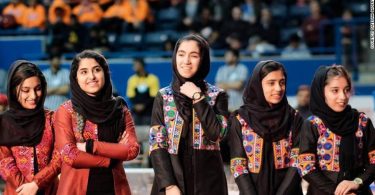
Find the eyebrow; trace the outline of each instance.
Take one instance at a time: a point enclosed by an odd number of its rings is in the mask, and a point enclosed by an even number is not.
[[[182,53],[180,52],[186,53],[188,53],[184,50],[178,50],[177,53]],[[199,56],[199,52],[193,51],[189,54],[198,54]]]
[[[78,71],[83,70],[88,70],[88,68],[84,67],[77,70],[80,70]],[[99,67],[101,68],[101,66],[99,65],[94,65],[96,66],[92,67],[92,69]]]

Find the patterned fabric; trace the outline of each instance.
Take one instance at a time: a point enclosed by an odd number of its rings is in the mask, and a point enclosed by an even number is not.
[[[300,154],[298,158],[299,162],[298,165],[298,170],[300,175],[304,176],[309,173],[316,169],[316,167],[314,165],[316,161],[315,154],[309,153],[305,153],[307,154]]]
[[[183,119],[179,115],[176,105],[174,101],[172,90],[170,86],[168,86],[160,90],[163,100],[163,107],[164,119],[165,127],[160,126],[156,128],[154,127],[150,129],[150,153],[154,150],[159,148],[163,148],[167,149],[170,154],[177,154],[178,152],[179,143],[183,126]],[[213,142],[208,140],[205,135],[200,122],[193,108],[193,148],[200,150],[220,150],[219,141]],[[210,104],[208,105],[214,106],[218,95],[223,90],[209,84],[207,84],[208,89],[205,100]],[[224,116],[216,115],[217,119],[221,121],[221,125],[220,136],[221,138],[225,136],[227,129],[227,120]]]
[[[310,116],[308,119],[313,126],[317,129],[319,133],[319,137],[317,141],[317,159],[319,163],[319,168],[322,170],[326,170],[330,171],[339,172],[340,170],[339,160],[339,156],[341,136],[335,134],[326,127],[321,119],[316,116]],[[316,169],[315,166],[315,154],[304,154],[299,156],[299,170],[302,175],[303,176],[307,174]],[[358,128],[355,134],[358,142],[358,146],[361,150],[363,147],[363,132],[367,125],[367,116],[362,112],[359,117],[359,123]],[[309,160],[313,158],[313,161]]]
[[[257,134],[253,130],[240,115],[237,115],[237,118],[240,123],[242,127],[242,134],[243,146],[245,150],[247,156],[248,164],[248,168],[250,172],[255,173],[259,173],[261,167],[262,161],[262,157],[264,140]],[[275,142],[273,142],[273,148],[275,168],[277,169],[281,169],[293,166],[296,167],[297,163],[298,149],[292,149],[292,132],[291,129],[288,138],[283,139]]]
[[[80,117],[80,115],[75,112],[72,105],[72,103],[70,100],[63,103],[62,106],[70,113],[72,118],[71,123],[75,138],[78,142],[83,142],[88,139],[98,140],[98,125],[88,120],[84,121]],[[64,162],[71,165],[71,164],[79,152],[78,148],[73,144],[66,144],[66,145],[62,147],[61,154],[63,162]]]
[[[246,158],[233,158],[232,160],[231,158],[230,167],[231,172],[234,176],[234,178],[236,178],[243,174],[247,174],[250,172],[247,169],[247,163],[248,165]]]
[[[14,146],[12,147],[8,147],[12,153],[0,160],[0,173],[3,178],[11,177],[19,171],[28,181],[32,181],[34,177],[34,151],[33,147],[21,146]],[[36,151],[39,171],[43,169],[50,163],[52,155],[54,142],[53,131],[51,127],[51,116],[52,118],[51,112],[46,112],[46,123],[45,128],[41,142],[36,146]]]

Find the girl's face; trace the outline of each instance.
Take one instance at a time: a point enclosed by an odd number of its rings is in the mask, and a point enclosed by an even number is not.
[[[192,40],[187,40],[189,41],[183,41],[180,45],[177,52],[176,57],[176,64],[178,73],[184,78],[189,79],[187,78],[192,78],[196,73],[198,70],[200,62],[200,50],[197,42]]]
[[[77,71],[77,81],[81,89],[85,92],[90,96],[96,96],[100,91],[103,87],[105,83],[105,77],[103,68],[101,67],[95,59],[89,58],[83,58],[79,63],[79,67]]]
[[[331,78],[325,86],[324,89],[325,101],[328,106],[333,110],[336,112],[341,112],[345,109],[348,104],[351,93],[350,89],[349,84],[346,78],[341,76],[338,76]]]
[[[276,70],[278,71],[273,71],[269,73],[266,77],[263,78],[262,82],[262,86],[264,95],[267,102],[270,106],[277,104],[281,101],[285,93],[286,86],[285,85],[285,78],[284,74],[282,70]]]
[[[36,76],[35,76],[25,79],[21,84],[16,87],[16,91],[18,92],[18,101],[24,109],[34,109],[37,107],[38,103],[39,102],[42,95],[42,88],[40,79]]]

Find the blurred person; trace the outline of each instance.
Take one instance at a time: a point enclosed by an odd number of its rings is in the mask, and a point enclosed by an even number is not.
[[[122,25],[123,27],[125,21],[124,18],[124,13],[125,5],[124,0],[115,0],[113,4],[106,10],[105,11],[102,19],[100,23],[100,31],[105,33],[108,38],[109,43],[111,46],[113,50],[117,47],[118,43],[117,43],[122,33]]]
[[[124,31],[126,32],[133,31],[141,33],[144,33],[146,29],[145,28],[148,17],[150,17],[151,13],[148,3],[146,0],[126,0],[124,3],[124,12],[123,10],[124,15],[123,15],[125,22]]]
[[[51,25],[53,25],[57,23],[62,22],[67,25],[69,25],[70,24],[71,14],[72,11],[70,6],[64,1],[66,0],[53,0],[53,1],[48,10],[48,20]]]
[[[271,55],[276,54],[277,51],[276,46],[270,43],[262,37],[264,36],[262,35],[258,36],[254,36],[250,38],[249,39],[248,49],[253,57],[257,58],[261,56]]]
[[[219,23],[214,20],[211,9],[209,7],[205,7],[201,10],[199,19],[196,19],[193,24],[193,31],[202,35],[210,44],[213,43],[213,40],[217,35],[214,34],[218,34]]]
[[[244,0],[244,2],[240,7],[242,11],[242,19],[245,21],[249,22],[250,24],[254,24],[257,22],[260,15],[260,4],[258,0]]]
[[[310,99],[310,87],[307,85],[300,85],[298,88],[296,95],[297,105],[295,109],[299,112],[301,116],[305,119],[312,115],[309,107]]]
[[[183,19],[182,20],[182,29],[178,29],[184,31],[192,31],[193,29],[194,22],[197,20],[201,20],[199,19],[199,15],[202,9],[202,5],[201,1],[197,0],[187,0],[182,3],[182,15]]]
[[[8,5],[7,4],[3,10],[2,9],[2,14],[5,15],[10,15],[14,16],[18,26],[22,24],[23,15],[25,12],[27,7],[23,2],[22,0],[11,0]]]
[[[47,21],[46,14],[46,10],[44,6],[37,1],[39,0],[29,0],[29,3],[23,15],[21,23],[21,26],[26,29],[35,29],[44,30],[46,25],[46,19]]]
[[[228,44],[227,46],[228,41],[227,40],[230,35],[234,34],[238,35],[239,39],[242,43],[246,43],[249,35],[250,24],[242,19],[242,12],[240,8],[241,7],[236,6],[231,9],[231,11],[232,17],[224,21],[219,30],[219,32],[218,36],[214,41],[214,45],[213,43],[212,47],[218,49],[227,48]]]
[[[76,55],[72,62],[69,78],[70,79],[71,99],[62,104],[56,112],[56,120],[55,124],[56,138],[56,147],[60,151],[63,159],[60,180],[57,194],[98,194],[102,195],[106,194],[127,195],[131,194],[129,184],[124,170],[123,161],[129,161],[135,159],[139,152],[139,147],[132,117],[125,101],[122,97],[113,97],[113,93],[109,67],[107,61],[103,55],[91,50],[85,50]]]
[[[136,125],[149,125],[151,122],[152,106],[154,99],[158,93],[159,87],[159,80],[157,76],[153,74],[147,72],[145,68],[146,65],[143,59],[138,58],[133,60],[133,69],[135,74],[131,76],[128,80],[127,85],[127,89],[126,93],[131,102],[132,106],[132,111],[134,114],[134,121]]]
[[[179,195],[183,194],[190,195],[196,194],[205,195],[228,195],[227,183],[220,154],[220,142],[224,137],[227,131],[227,118],[229,114],[227,108],[227,95],[223,90],[206,82],[205,79],[209,72],[210,66],[210,61],[209,46],[202,36],[191,34],[179,39],[174,50],[172,60],[172,66],[173,76],[170,85],[159,90],[154,102],[149,141],[150,147],[150,155],[155,175],[151,194],[156,195],[167,194],[165,195],[174,194]]]
[[[343,64],[347,70],[354,73],[353,78],[357,72],[358,74],[358,66],[360,54],[359,49],[360,47],[358,46],[360,41],[358,35],[358,30],[356,26],[352,23],[353,21],[353,13],[348,9],[347,9],[343,11],[342,15],[342,19],[344,23],[344,25],[342,25],[340,29],[342,37],[341,43],[343,50]],[[358,44],[354,45],[354,40]]]
[[[319,40],[321,39],[320,34],[320,24],[325,18],[321,13],[319,2],[315,0],[310,1],[310,16],[303,21],[302,27],[304,39],[309,48],[315,47],[319,47]]]
[[[253,35],[262,37],[262,39],[273,45],[277,46],[279,44],[280,34],[280,29],[279,25],[274,22],[272,14],[269,8],[265,7],[261,9],[260,14],[259,20],[251,27]]]
[[[5,182],[4,195],[36,194],[49,195],[56,194],[58,183],[58,176],[61,166],[61,158],[59,152],[54,147],[55,139],[53,126],[54,122],[53,117],[53,112],[44,108],[44,101],[46,96],[47,84],[43,75],[38,66],[26,60],[17,60],[11,66],[9,70],[8,81],[8,91],[7,96],[9,104],[9,109],[0,115],[0,173]]]
[[[8,107],[8,103],[7,96],[4,94],[0,93],[0,114],[1,114],[6,111]]]
[[[289,105],[286,94],[287,80],[287,76],[285,68],[281,63],[271,60],[261,61],[254,67],[252,74],[247,83],[243,95],[243,100],[244,104],[232,114],[229,124],[231,123],[228,141],[230,147],[231,161],[231,171],[239,188],[240,194],[253,195],[257,194],[260,195],[302,195],[301,180],[297,170],[297,164],[300,129],[304,119]]]
[[[294,33],[289,38],[289,44],[282,50],[281,57],[284,58],[302,59],[311,58],[311,54],[309,50],[305,44],[302,41],[298,34]]]
[[[90,27],[94,25],[99,23],[103,15],[103,11],[98,4],[99,3],[93,2],[90,0],[82,0],[81,3],[74,7],[72,13],[77,16],[79,23],[86,25]]]
[[[47,83],[48,83],[46,100],[45,101],[44,106],[49,109],[51,110],[55,110],[64,102],[68,99],[69,91],[69,70],[66,69],[61,67],[61,61],[60,56],[52,56],[50,59],[50,67],[42,72],[45,76]]]
[[[215,82],[218,87],[226,91],[229,97],[228,104],[228,110],[231,112],[239,108],[243,104],[242,99],[242,94],[248,74],[248,68],[244,65],[239,62],[239,51],[237,50],[230,49],[225,52],[224,58],[226,64],[220,67],[215,77]]]
[[[354,194],[361,195],[372,195],[370,184],[374,182],[375,170],[375,130],[372,121],[365,113],[357,111],[357,109],[350,107],[349,102],[353,85],[348,73],[343,66],[337,65],[330,66],[320,66],[316,71],[311,86],[310,109],[313,115],[306,119],[301,129],[300,146],[300,153],[298,159],[299,174],[309,183],[308,194],[315,195],[329,195],[333,194],[338,195]]]

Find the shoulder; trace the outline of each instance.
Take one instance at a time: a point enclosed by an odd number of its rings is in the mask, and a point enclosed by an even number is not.
[[[66,101],[60,105],[58,109],[57,110],[58,113],[60,111],[61,113],[61,110],[68,111],[66,112],[72,113],[74,112],[72,102],[73,101],[69,100]]]

